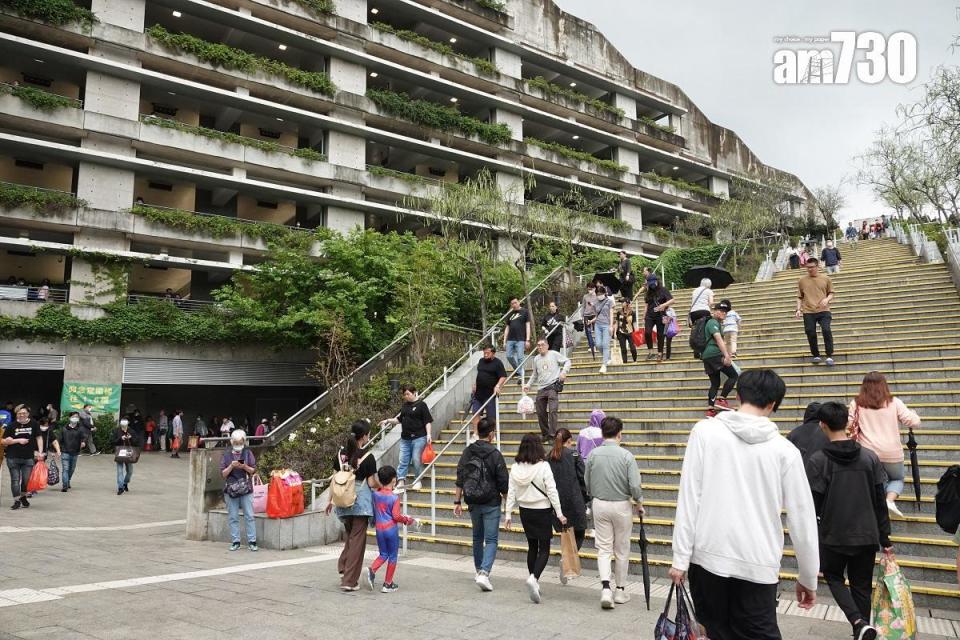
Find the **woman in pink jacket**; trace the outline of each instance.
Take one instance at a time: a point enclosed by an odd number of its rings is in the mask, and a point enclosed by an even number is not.
[[[857,397],[850,403],[848,428],[852,438],[876,454],[887,472],[886,497],[888,511],[899,517],[904,517],[894,502],[903,491],[905,474],[903,449],[900,431],[901,424],[911,427],[918,427],[921,421],[917,413],[907,408],[903,402],[891,394],[886,379],[881,373],[875,371],[866,374]]]

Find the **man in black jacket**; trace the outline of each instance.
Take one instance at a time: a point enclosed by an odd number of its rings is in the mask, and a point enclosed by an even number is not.
[[[69,414],[68,422],[64,427],[60,437],[62,469],[62,485],[61,492],[67,492],[71,487],[71,481],[76,469],[77,460],[85,440],[84,432],[80,426],[79,412],[74,411]]]
[[[826,402],[819,409],[821,427],[830,440],[821,450],[812,455],[807,463],[807,472],[819,521],[821,571],[835,600],[852,625],[854,640],[874,640],[878,633],[869,623],[871,604],[872,577],[878,545],[882,546],[885,553],[891,553],[890,524],[885,501],[884,485],[887,476],[876,454],[848,438],[846,434],[848,415],[846,406],[837,402]],[[844,582],[844,572],[849,580],[849,589]]]
[[[811,402],[806,408],[802,424],[791,431],[786,438],[799,449],[805,465],[813,454],[822,449],[829,441],[820,426],[819,410],[822,405],[818,402]]]
[[[466,501],[471,516],[473,532],[473,553],[476,572],[475,582],[482,591],[488,592],[493,590],[489,577],[497,551],[501,508],[501,500],[505,499],[508,489],[509,476],[503,456],[493,444],[496,428],[494,421],[484,417],[477,425],[478,440],[465,449],[457,466],[454,512],[457,517],[462,516],[462,501]]]

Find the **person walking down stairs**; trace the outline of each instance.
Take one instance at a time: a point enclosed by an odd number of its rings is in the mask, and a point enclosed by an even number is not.
[[[528,382],[523,388],[525,394],[532,385],[537,389],[535,404],[542,438],[548,441],[555,437],[558,424],[559,398],[559,392],[572,366],[571,360],[557,352],[550,350],[546,340],[542,339],[537,342],[538,353],[533,359],[533,371]]]
[[[727,398],[737,383],[739,374],[737,368],[733,365],[732,358],[722,334],[722,326],[727,314],[730,310],[729,304],[725,300],[714,305],[713,316],[707,320],[703,328],[706,335],[707,344],[702,354],[702,359],[704,370],[710,381],[710,386],[708,390],[708,402],[707,417],[714,417],[718,410],[729,410],[730,406]],[[727,378],[721,391],[720,387],[721,372]],[[698,324],[691,331],[698,331]]]
[[[831,328],[832,315],[829,307],[834,297],[832,281],[827,275],[819,273],[819,262],[814,256],[805,261],[806,274],[798,279],[798,296],[795,316],[804,320],[804,330],[808,340],[813,364],[819,364],[821,360],[817,334],[817,325],[821,327],[826,355],[826,363],[829,367],[834,365],[833,355],[834,351],[833,335]]]
[[[645,295],[646,311],[644,318],[644,331],[648,352],[647,360],[654,359],[652,331],[656,328],[657,333],[656,337],[657,347],[656,359],[658,363],[663,361],[666,329],[665,318],[665,312],[675,302],[672,295],[655,276],[649,276],[647,280],[647,290]]]
[[[894,502],[903,492],[905,475],[904,456],[900,433],[900,424],[914,428],[919,427],[921,421],[917,413],[907,408],[901,400],[893,396],[883,374],[875,371],[867,374],[864,378],[857,396],[850,404],[850,419],[849,430],[853,439],[877,454],[886,471],[888,479],[886,486],[886,502],[889,512],[899,517],[904,517]]]

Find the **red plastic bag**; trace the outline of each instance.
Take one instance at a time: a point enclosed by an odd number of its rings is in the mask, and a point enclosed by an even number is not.
[[[637,329],[631,334],[631,338],[633,342],[634,346],[639,347],[645,345],[645,335],[643,329]]]
[[[421,457],[421,461],[424,465],[428,465],[436,459],[436,454],[432,446],[432,442],[427,442],[422,452]]]
[[[266,515],[270,518],[288,518],[303,512],[304,506],[303,486],[300,481],[290,485],[280,473],[274,472],[267,490]]]
[[[46,463],[42,461],[35,462],[35,464],[29,478],[27,489],[28,492],[37,492],[41,491],[47,487],[48,469]]]

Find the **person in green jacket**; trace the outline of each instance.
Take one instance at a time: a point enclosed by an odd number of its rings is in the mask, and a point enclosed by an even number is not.
[[[714,305],[711,318],[707,320],[704,329],[707,336],[707,344],[702,355],[702,360],[705,372],[710,380],[710,387],[708,391],[708,404],[707,417],[714,417],[718,411],[730,409],[727,397],[736,385],[740,373],[733,364],[732,357],[723,338],[722,326],[727,314],[731,309],[731,305],[726,300]],[[721,372],[728,378],[720,391]],[[720,393],[718,398],[718,389]]]

